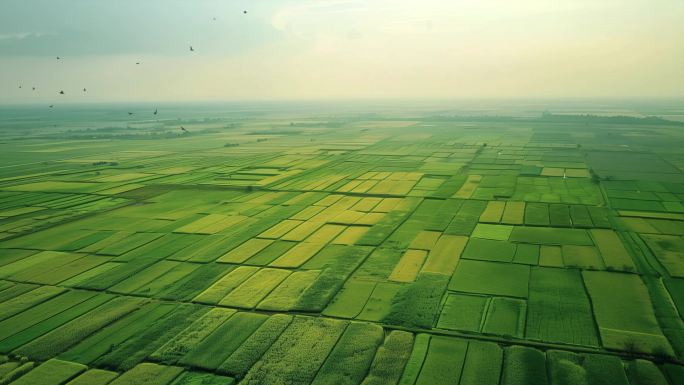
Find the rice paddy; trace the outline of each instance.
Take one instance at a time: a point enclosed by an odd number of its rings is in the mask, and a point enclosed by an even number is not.
[[[215,116],[209,129],[199,112],[177,111],[189,133],[170,131],[178,120],[161,120],[150,128],[132,128],[131,122],[108,122],[106,115],[74,113],[49,128],[38,117],[22,116],[22,126],[34,127],[23,133],[8,120],[0,122],[3,166],[0,170],[0,384],[217,384],[386,385],[681,384],[684,378],[684,139],[681,123],[633,119],[619,125],[608,119],[588,116],[585,121],[555,116],[514,118],[460,117],[404,112],[323,116],[318,113],[240,110]]]

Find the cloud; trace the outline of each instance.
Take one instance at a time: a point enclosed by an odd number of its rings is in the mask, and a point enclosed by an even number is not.
[[[46,36],[50,36],[51,34],[40,32],[18,32],[14,33],[10,33],[0,34],[0,41],[11,40],[23,40],[33,38],[40,38]]]

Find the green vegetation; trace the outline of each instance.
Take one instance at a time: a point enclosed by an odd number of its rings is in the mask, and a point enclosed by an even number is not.
[[[650,353],[673,354],[670,344],[663,335],[654,313],[653,308],[647,289],[638,276],[618,273],[585,271],[583,275],[584,280],[592,299],[592,304],[604,346],[611,348],[639,351]],[[624,312],[630,314],[634,313],[633,317],[623,317]]]
[[[87,366],[69,362],[63,361],[56,359],[51,359],[42,364],[17,380],[13,382],[13,384],[24,385],[57,385],[63,383],[76,376],[87,369]]]
[[[578,271],[539,267],[532,269],[530,287],[526,332],[528,338],[546,341],[555,341],[575,344],[598,345],[598,337],[596,333],[589,300],[587,295],[583,288],[583,283]]]
[[[442,337],[435,336],[430,339],[428,351],[420,373],[417,379],[416,384],[420,385],[456,383],[456,379],[460,378],[467,349],[467,342],[463,341],[447,339]]]
[[[312,383],[314,385],[336,385],[359,384],[364,377],[371,364],[376,350],[381,343],[383,338],[383,329],[376,325],[365,323],[361,323],[351,322],[335,347],[319,370]]]
[[[684,368],[684,138],[680,126],[663,120],[554,114],[535,117],[436,116],[426,111],[330,114],[323,111],[248,109],[209,112],[178,108],[178,119],[111,121],[116,107],[92,107],[48,118],[40,112],[0,123],[0,383],[62,385],[103,384],[436,385],[681,384]],[[181,122],[189,134],[176,133]]]

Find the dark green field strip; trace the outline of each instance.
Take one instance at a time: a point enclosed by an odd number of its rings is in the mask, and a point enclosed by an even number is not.
[[[238,349],[243,342],[263,324],[268,317],[264,315],[251,313],[240,312],[227,320],[198,344],[179,360],[179,364],[197,367],[207,370],[216,370],[232,353]]]
[[[168,272],[179,265],[179,262],[169,261],[161,261],[155,263],[148,267],[140,271],[121,281],[115,285],[107,289],[113,292],[128,294],[133,293],[137,290],[152,282],[156,282],[166,276]]]
[[[34,250],[18,249],[1,249],[2,257],[0,260],[0,267],[10,264],[25,258],[38,252]],[[2,272],[1,268],[0,272]]]
[[[0,293],[0,301],[4,302],[8,300],[16,297],[38,287],[38,285],[25,283],[18,283],[7,281],[3,281],[3,285],[4,289]]]
[[[118,297],[106,303],[99,308],[83,315],[76,319],[62,326],[56,328],[24,345],[20,348],[14,351],[15,353],[38,359],[46,359],[54,356],[70,348],[95,331],[99,330],[141,307],[147,301],[143,299],[137,299]]]
[[[73,240],[69,242],[61,244],[59,247],[55,248],[60,251],[76,251],[87,247],[91,245],[101,241],[113,235],[115,233],[112,231],[84,231],[79,234],[80,237]]]
[[[66,253],[46,251],[39,254],[47,255],[46,259],[42,260],[40,264],[30,266],[30,267],[8,276],[8,278],[18,281],[26,281],[36,283],[50,284],[47,282],[41,282],[41,275],[52,272],[66,265],[71,264],[84,257],[84,255],[75,253]],[[50,280],[52,279],[47,279],[43,278],[43,280]]]
[[[192,299],[208,286],[217,281],[228,272],[230,271],[231,267],[218,264],[203,264],[193,270],[182,278],[170,283],[159,291],[156,295],[160,298],[169,300],[188,301]]]
[[[126,316],[113,322],[105,328],[90,335],[69,349],[58,355],[60,359],[88,364],[92,362],[109,351],[112,346],[116,346],[144,330],[157,319],[163,316],[174,309],[176,305],[172,304],[159,304],[155,303],[146,305]]]
[[[449,277],[441,274],[421,273],[417,278],[414,284],[401,287],[398,292],[391,300],[391,306],[388,313],[380,320],[384,323],[431,329],[434,325],[438,316],[440,306],[443,294],[446,288]]]
[[[196,320],[205,314],[211,309],[194,305],[181,304],[174,307],[168,312],[147,322],[144,328],[131,337],[120,343],[95,361],[95,365],[120,370],[128,370],[144,360],[164,343],[177,335]]]
[[[168,257],[181,250],[196,244],[204,239],[203,235],[189,234],[183,234],[169,233],[146,244],[136,248],[116,257],[116,261],[124,262],[140,258],[161,260]]]
[[[226,359],[218,368],[219,371],[234,375],[238,378],[243,377],[248,371],[261,357],[280,336],[293,320],[293,316],[281,314],[275,314],[264,321],[259,328],[255,331],[233,352]]]
[[[13,282],[7,281],[1,281],[0,279],[0,293],[3,291],[8,289],[14,286],[15,285]]]
[[[68,256],[72,254],[63,254],[59,252],[44,251],[27,255],[26,257],[0,267],[0,276],[5,277],[10,277],[19,274],[23,271],[30,271],[35,267],[39,269],[42,263],[53,260],[53,263],[60,263],[60,256],[64,255]]]
[[[669,295],[671,298],[681,318],[684,318],[684,279],[673,278],[671,279],[663,279],[663,283],[666,287]]]
[[[14,315],[50,299],[64,292],[65,289],[51,286],[41,286],[0,303],[0,321],[4,320]]]
[[[149,356],[153,360],[165,363],[175,363],[186,354],[193,349],[215,330],[235,314],[235,310],[219,308],[213,308],[194,321],[175,336],[171,336],[167,342],[161,341],[163,344]]]
[[[12,317],[0,322],[0,341],[10,336],[21,332],[63,311],[79,304],[95,296],[96,293],[85,291],[69,291],[55,298],[34,306]]]
[[[25,280],[33,282],[44,284],[58,284],[68,279],[88,271],[109,261],[110,258],[92,255],[84,255],[79,258],[64,264],[49,271],[43,272]]]
[[[8,353],[23,345],[28,343],[37,338],[75,319],[80,316],[114,298],[113,296],[104,294],[99,294],[75,306],[70,307],[47,319],[12,335],[0,341],[0,352],[4,353]]]

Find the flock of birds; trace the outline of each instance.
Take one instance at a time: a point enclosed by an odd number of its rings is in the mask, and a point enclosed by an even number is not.
[[[194,46],[190,45],[189,48],[190,52],[195,52]],[[180,130],[185,133],[189,132],[182,126],[180,126]],[[65,90],[61,90],[57,93],[60,95],[65,95]],[[155,117],[158,113],[158,109],[155,109],[153,113]],[[128,116],[132,116],[136,113],[128,111]],[[56,60],[62,60],[61,56],[56,56]],[[86,93],[88,89],[84,87],[82,92]],[[36,86],[32,86],[32,91],[36,91]],[[54,108],[54,104],[51,104],[47,107],[51,108]],[[244,9],[243,14],[247,14],[248,12],[249,11],[245,10]],[[139,65],[142,63],[138,61],[134,64]],[[217,20],[216,17],[213,17],[212,20],[215,21]],[[19,85],[19,89],[22,89],[22,85]]]

